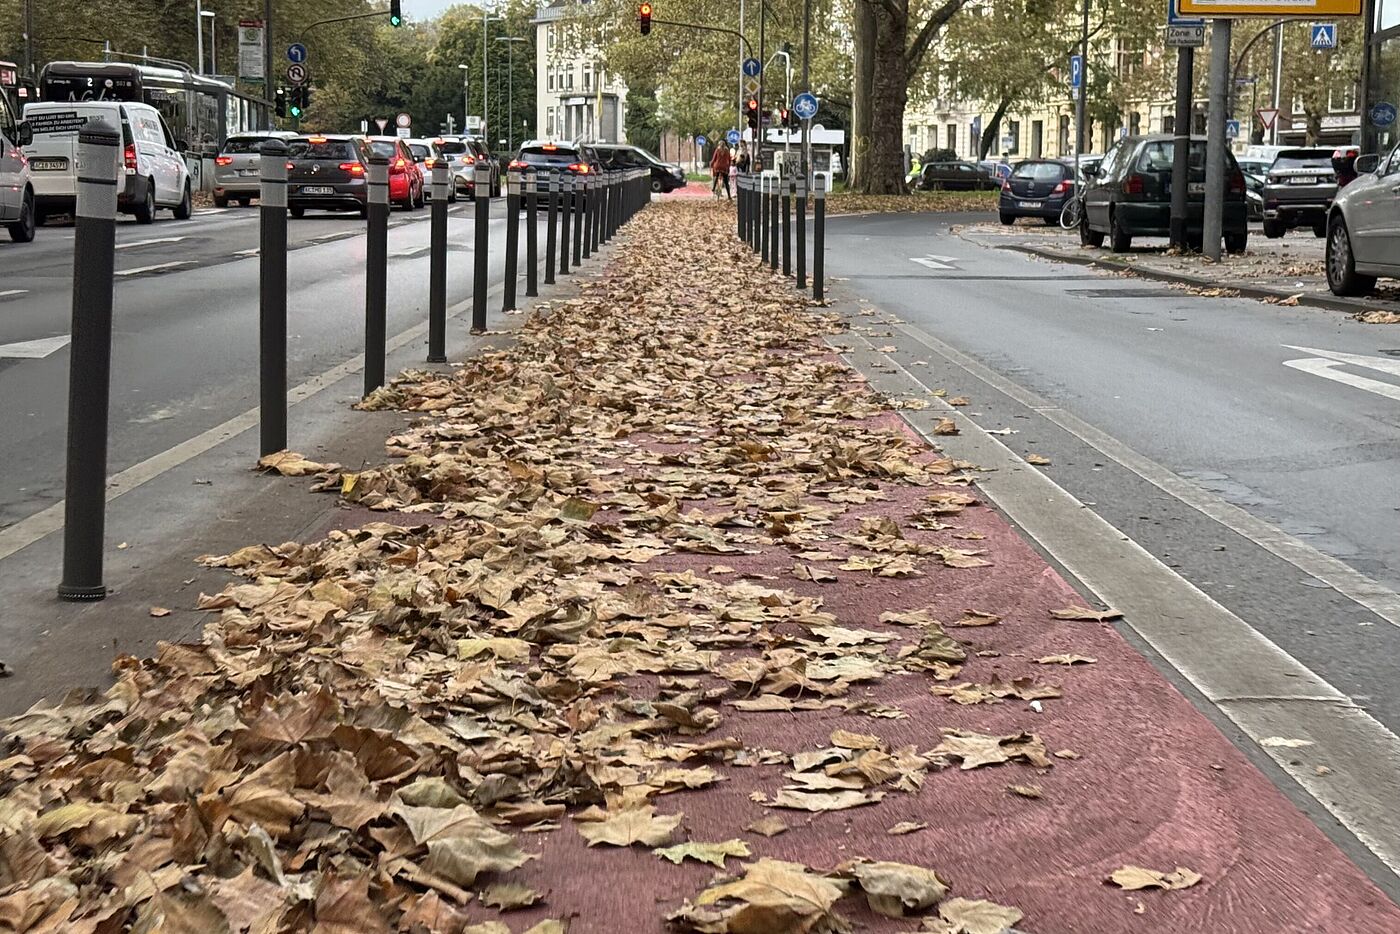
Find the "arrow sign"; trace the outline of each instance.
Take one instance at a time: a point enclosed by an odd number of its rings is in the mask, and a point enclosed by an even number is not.
[[[958,258],[933,254],[929,254],[923,257],[911,257],[910,261],[917,263],[931,269],[942,271],[956,271],[958,268],[956,264]]]
[[[762,66],[758,59],[754,58],[746,58],[742,64],[742,70],[744,75],[752,78],[756,78],[761,74]]]
[[[1279,114],[1277,109],[1268,108],[1256,110],[1256,114],[1265,130],[1268,130],[1272,128]]]
[[[695,142],[697,146],[703,147],[707,145],[708,139],[703,135],[697,135],[695,138]]]
[[[306,46],[298,42],[288,46],[286,53],[287,60],[294,64],[303,64],[307,60],[308,54]]]
[[[1310,47],[1315,50],[1329,50],[1337,48],[1338,44],[1335,23],[1314,23],[1311,27],[1311,34]]]
[[[70,341],[70,335],[59,336],[6,344],[0,344],[0,358],[23,359],[41,359],[46,357],[67,345]]]

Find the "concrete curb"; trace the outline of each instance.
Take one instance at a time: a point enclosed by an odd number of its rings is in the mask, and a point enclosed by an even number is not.
[[[1261,300],[1276,298],[1286,299],[1298,295],[1297,304],[1350,313],[1372,310],[1380,306],[1380,302],[1344,298],[1307,292],[1301,293],[1285,290],[1223,282],[1205,277],[1141,267],[1133,264],[1101,257],[1083,256],[1071,253],[1023,244],[1003,244],[994,248],[1014,251],[1048,260],[1102,268],[1129,273],[1139,277],[1200,288],[1224,288],[1233,290],[1243,297]]]

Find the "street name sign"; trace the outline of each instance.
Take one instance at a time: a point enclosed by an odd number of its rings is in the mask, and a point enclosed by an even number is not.
[[[1168,24],[1165,28],[1166,46],[1178,48],[1185,47],[1195,48],[1204,46],[1206,29],[1204,23],[1194,25],[1186,24]]]

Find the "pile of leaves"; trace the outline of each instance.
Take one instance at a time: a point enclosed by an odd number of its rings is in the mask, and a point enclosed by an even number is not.
[[[353,473],[285,454],[262,465],[295,476],[320,469],[318,484],[361,511],[363,524],[310,543],[259,544],[201,560],[242,578],[198,603],[212,615],[199,644],[162,644],[154,659],[117,658],[109,691],[79,691],[6,722],[0,801],[0,929],[16,932],[507,932],[495,910],[548,910],[549,895],[519,881],[540,836],[577,833],[592,847],[648,846],[669,862],[750,860],[670,912],[675,929],[706,932],[845,930],[836,902],[862,894],[872,912],[894,917],[928,911],[924,930],[997,934],[1021,917],[1016,909],[950,896],[936,869],[857,858],[822,871],[763,857],[759,842],[685,840],[684,796],[725,781],[733,769],[779,764],[785,782],[761,801],[774,815],[748,829],[759,837],[783,832],[781,815],[873,806],[887,796],[915,793],[933,769],[991,767],[1049,769],[1052,763],[1034,732],[994,735],[931,726],[926,746],[889,747],[879,736],[836,729],[820,749],[751,748],[722,729],[727,715],[855,709],[872,718],[904,715],[852,697],[852,686],[894,676],[952,685],[970,659],[958,627],[996,625],[998,616],[973,610],[945,625],[931,609],[887,614],[879,629],[854,628],[770,574],[741,575],[722,562],[785,549],[794,580],[831,580],[833,567],[875,578],[974,572],[989,562],[945,534],[960,511],[977,505],[961,465],[916,444],[880,418],[889,408],[842,367],[821,342],[840,325],[754,275],[736,275],[743,253],[680,267],[647,263],[653,242],[721,242],[730,215],[707,206],[675,204],[643,212],[605,275],[531,316],[512,347],[473,358],[451,373],[408,373],[364,403],[423,414],[389,440],[387,465]],[[1060,696],[1057,687],[1022,680],[952,686],[948,704]],[[903,526],[877,507],[890,488],[918,491],[925,506]],[[536,934],[566,930],[567,918],[534,925]],[[607,917],[582,919],[585,930],[612,929]]]
[[[827,196],[827,214],[884,213],[969,213],[995,211],[999,193],[994,190],[969,192],[947,191],[917,191],[904,195],[869,195],[851,191],[837,191]]]

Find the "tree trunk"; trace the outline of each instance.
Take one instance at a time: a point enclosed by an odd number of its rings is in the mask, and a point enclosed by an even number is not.
[[[853,89],[851,108],[850,155],[847,182],[852,189],[861,190],[866,176],[872,124],[871,99],[875,74],[875,44],[876,34],[875,13],[870,0],[856,0],[854,7],[854,34]]]
[[[875,9],[874,78],[870,100],[871,121],[867,163],[861,177],[860,191],[871,194],[906,194],[903,166],[903,123],[909,79],[909,65],[906,57],[907,39],[907,17],[894,15],[885,7]]]
[[[986,159],[993,145],[998,138],[1000,124],[1012,100],[1012,96],[1005,96],[999,101],[998,106],[988,125],[984,130],[979,146],[979,160]]]

